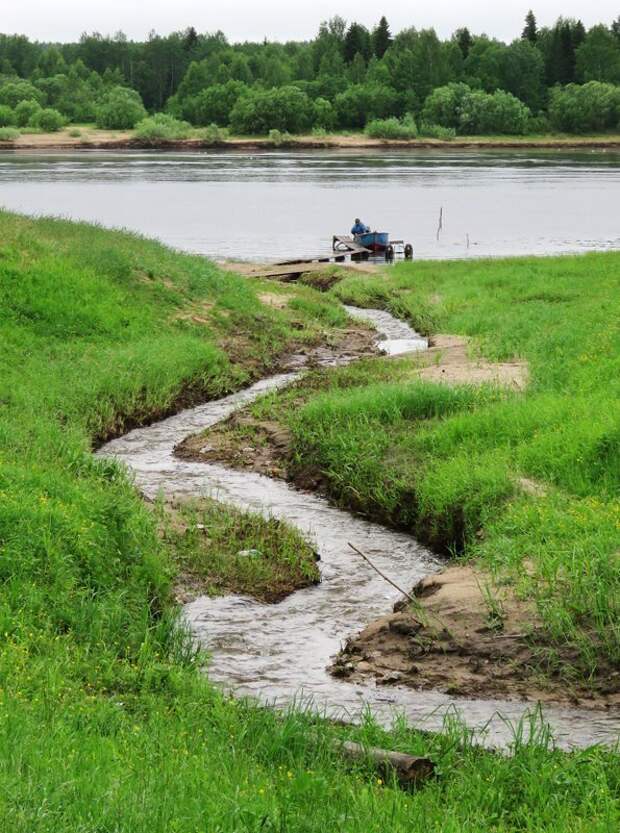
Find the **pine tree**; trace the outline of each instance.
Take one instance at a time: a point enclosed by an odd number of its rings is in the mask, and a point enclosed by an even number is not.
[[[466,59],[473,43],[473,39],[467,27],[459,28],[454,34],[454,37],[464,59]]]
[[[196,30],[193,26],[187,28],[184,34],[183,47],[186,51],[191,51],[196,45],[198,41],[198,36]]]
[[[535,44],[538,38],[538,30],[535,16],[532,10],[530,9],[527,14],[525,20],[525,26],[522,33],[522,39],[528,41],[533,44]]]
[[[381,59],[393,41],[392,39],[387,20],[385,16],[382,16],[377,26],[373,31],[372,35],[373,51],[377,58]]]

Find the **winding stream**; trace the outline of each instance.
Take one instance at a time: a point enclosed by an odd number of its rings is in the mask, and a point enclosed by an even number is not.
[[[298,591],[277,605],[267,605],[248,598],[231,595],[216,598],[200,597],[183,609],[193,634],[210,653],[209,678],[241,696],[249,695],[278,708],[300,703],[333,717],[357,721],[368,707],[384,725],[390,725],[397,714],[404,715],[410,724],[428,730],[441,730],[447,714],[457,714],[485,745],[507,746],[513,738],[516,724],[533,709],[530,703],[455,698],[436,691],[421,691],[399,686],[378,686],[372,681],[362,684],[334,679],[325,668],[347,638],[377,617],[390,612],[399,595],[347,547],[349,540],[369,555],[377,566],[406,588],[440,567],[440,561],[412,538],[335,508],[321,497],[299,491],[286,483],[255,473],[177,459],[172,450],[185,437],[213,425],[266,392],[289,384],[300,374],[290,373],[267,378],[239,393],[194,408],[109,442],[97,453],[123,462],[132,472],[137,486],[147,497],[208,495],[236,506],[279,518],[299,528],[314,544],[321,557],[322,584]],[[544,707],[544,716],[559,746],[566,747],[616,742],[620,736],[620,714],[554,707]],[[427,343],[406,324],[381,311],[348,309],[350,315],[371,321],[385,340],[380,344],[392,355],[425,348]]]

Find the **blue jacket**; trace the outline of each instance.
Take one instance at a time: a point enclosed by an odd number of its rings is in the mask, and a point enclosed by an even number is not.
[[[351,232],[353,235],[366,233],[370,230],[368,226],[360,222],[353,225]]]

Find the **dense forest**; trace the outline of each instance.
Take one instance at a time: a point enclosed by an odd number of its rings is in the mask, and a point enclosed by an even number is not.
[[[528,12],[522,33],[509,44],[460,28],[447,40],[441,40],[433,29],[408,28],[394,35],[384,16],[373,29],[335,17],[321,24],[316,39],[306,42],[230,44],[222,33],[200,34],[193,27],[164,37],[152,32],[144,43],[129,40],[121,31],[112,37],[85,33],[78,43],[57,44],[33,42],[23,35],[0,35],[0,130],[55,130],[67,123],[90,123],[112,129],[132,128],[157,113],[155,123],[171,131],[182,127],[216,125],[239,134],[263,134],[273,130],[295,133],[366,129],[371,134],[406,138],[424,134],[447,138],[459,134],[519,134],[555,131],[578,133],[612,131],[620,127],[620,19],[586,29],[580,20],[560,18],[553,27],[538,28],[534,13]]]

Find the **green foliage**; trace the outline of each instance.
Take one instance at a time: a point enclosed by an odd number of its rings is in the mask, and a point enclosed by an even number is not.
[[[397,139],[415,139],[419,133],[413,116],[409,114],[402,121],[394,117],[387,119],[379,119],[368,122],[365,129],[365,134],[372,138]]]
[[[164,113],[158,113],[153,116],[145,118],[136,124],[135,133],[136,138],[143,142],[150,143],[155,143],[163,141],[173,141],[187,138],[190,134],[191,130],[191,124],[176,119],[172,116]]]
[[[596,81],[607,82],[613,84],[620,84],[620,51],[618,39],[606,26],[600,25],[593,27],[587,34],[583,42],[576,51],[576,77],[583,82]]]
[[[198,136],[203,144],[208,147],[211,146],[220,146],[226,143],[228,135],[227,131],[216,124],[211,124],[199,132]]]
[[[15,112],[10,106],[6,105],[0,105],[0,127],[14,126],[17,122]]]
[[[27,99],[19,102],[16,106],[14,111],[15,117],[15,121],[18,127],[24,127],[30,123],[41,109],[41,105],[35,100],[31,99]]]
[[[396,115],[401,111],[400,98],[398,94],[393,88],[372,83],[350,85],[345,91],[336,95],[334,102],[339,126],[347,128],[363,128],[368,121],[378,118],[385,118]]]
[[[563,88],[552,89],[549,107],[549,117],[553,127],[559,130],[574,133],[584,133],[612,129],[620,126],[620,87],[596,81],[591,81],[583,85],[571,84]]]
[[[29,121],[29,125],[39,129],[43,132],[55,132],[61,129],[65,125],[65,120],[61,113],[52,108],[42,108],[35,112],[31,117]]]
[[[207,125],[215,123],[221,126],[227,126],[230,121],[231,113],[238,99],[248,91],[247,85],[239,81],[231,80],[224,84],[215,84],[201,90],[194,95],[188,97],[176,96],[169,106],[171,110],[196,125]]]
[[[561,17],[552,27],[539,28],[533,13],[528,13],[522,35],[508,44],[462,27],[444,41],[431,29],[406,28],[393,36],[384,16],[371,31],[354,20],[347,23],[337,15],[322,24],[315,39],[308,42],[229,44],[221,32],[187,37],[183,31],[137,43],[120,36],[83,35],[79,44],[51,45],[31,43],[17,35],[0,37],[0,103],[14,108],[21,100],[35,100],[60,112],[68,122],[104,122],[112,129],[126,129],[146,117],[142,104],[151,112],[164,111],[195,126],[219,125],[240,132],[265,134],[271,129],[296,133],[312,130],[363,130],[368,122],[413,114],[417,120],[471,134],[477,120],[494,132],[522,133],[526,113],[508,99],[469,99],[465,125],[452,115],[438,117],[422,111],[426,101],[439,90],[465,84],[471,93],[511,93],[536,116],[545,116],[553,87],[592,81],[620,84],[620,44],[617,23],[594,25],[588,32],[580,21]],[[295,88],[310,100],[291,100]],[[139,98],[128,99],[129,85]],[[433,109],[442,109],[441,102],[433,98]],[[442,108],[455,109],[448,100]]]
[[[478,90],[472,91],[466,84],[450,84],[435,90],[426,100],[423,110],[423,117],[426,122],[457,130],[461,134],[522,134],[526,132],[531,114],[528,108],[513,95],[499,90],[491,94]]]
[[[421,122],[419,128],[418,134],[420,137],[431,138],[443,141],[449,141],[456,138],[456,130],[451,127],[446,127],[435,124],[430,124],[426,122]]]
[[[293,133],[299,133],[310,128],[313,112],[312,102],[307,95],[294,85],[264,91],[258,90],[252,91],[238,99],[231,113],[230,120],[233,131],[242,134],[267,134],[271,129]]]
[[[16,140],[20,135],[20,131],[12,127],[0,127],[0,142],[12,142]]]
[[[96,122],[98,127],[109,129],[127,129],[132,128],[147,115],[139,94],[134,90],[124,87],[114,86],[104,96],[97,109]]]
[[[38,89],[29,82],[20,78],[19,80],[10,80],[0,84],[0,104],[15,108],[20,101],[29,100],[33,100],[38,101],[42,105],[45,101],[45,94]]]

